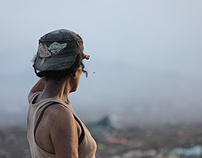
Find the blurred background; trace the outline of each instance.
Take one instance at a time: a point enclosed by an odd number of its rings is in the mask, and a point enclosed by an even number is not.
[[[201,114],[202,108],[201,104],[202,80],[202,74],[201,70],[202,66],[202,0],[196,0],[88,0],[20,0],[16,1],[12,0],[0,0],[0,80],[0,125],[2,129],[7,128],[19,128],[26,129],[26,115],[28,108],[27,95],[32,86],[36,83],[38,79],[35,75],[33,70],[31,61],[37,50],[39,38],[46,33],[58,29],[69,29],[79,34],[84,40],[85,53],[91,55],[90,61],[85,61],[86,70],[89,72],[89,77],[82,76],[78,91],[70,95],[70,99],[73,105],[75,111],[83,121],[91,125],[103,119],[111,120],[120,127],[123,125],[132,127],[137,126],[175,125],[183,124],[190,125],[200,124],[202,119]]]

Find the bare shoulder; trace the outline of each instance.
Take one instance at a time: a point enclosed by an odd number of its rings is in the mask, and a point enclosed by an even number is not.
[[[36,139],[39,146],[46,151],[57,154],[56,155],[56,157],[73,158],[77,158],[78,156],[78,135],[76,123],[73,112],[59,103],[52,105],[46,109],[44,113],[41,121],[38,127],[36,135]],[[47,105],[38,111],[38,118],[41,113],[48,105]]]
[[[72,111],[71,110],[67,108],[63,105],[59,103],[57,104],[52,105],[49,109],[48,107],[46,114],[49,120],[51,121],[52,125],[56,124],[56,125],[65,123],[66,124],[70,121],[74,120],[74,116]]]
[[[67,108],[60,104],[55,104],[47,111],[49,123],[50,131],[50,137],[54,147],[54,152],[56,153],[56,157],[62,157],[62,155],[66,155],[68,158],[73,157],[78,157],[78,137],[77,124],[74,118],[73,112]]]
[[[71,131],[75,132],[77,128],[77,126],[76,121],[75,121],[73,112],[69,109],[67,108],[63,105],[59,103],[53,105],[46,110],[45,119],[46,125],[48,125],[50,133],[56,135],[59,133],[61,134],[59,135],[64,134],[66,136],[68,136],[69,133],[71,133]]]

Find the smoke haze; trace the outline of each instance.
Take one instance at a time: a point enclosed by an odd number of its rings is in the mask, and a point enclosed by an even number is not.
[[[121,121],[130,123],[150,123],[176,121],[192,122],[201,121],[200,113],[202,109],[201,102],[202,82],[202,74],[201,72],[202,64],[201,60],[202,56],[202,8],[201,10],[202,2],[199,0],[173,0],[169,1],[163,0],[153,0],[149,1],[145,0],[93,1],[91,0],[79,1],[46,1],[27,1],[23,0],[17,1],[2,0],[0,3],[1,36],[0,59],[0,76],[1,80],[0,85],[1,89],[0,100],[0,114],[2,118],[0,123],[10,119],[15,123],[17,116],[25,125],[26,119],[26,113],[28,109],[27,95],[32,86],[38,79],[33,72],[31,60],[36,52],[38,40],[43,34],[56,29],[66,28],[74,31],[80,34],[84,38],[85,53],[91,55],[91,60],[84,62],[89,73],[89,77],[82,76],[78,92],[70,95],[70,99],[77,114],[85,121],[95,121],[105,115],[113,115]]]

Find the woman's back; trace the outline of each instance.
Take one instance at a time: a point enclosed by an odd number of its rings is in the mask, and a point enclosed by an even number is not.
[[[75,121],[78,121],[81,126],[84,130],[84,136],[78,147],[78,152],[79,158],[91,158],[95,157],[96,148],[96,144],[90,133],[86,127],[80,120],[71,108],[70,108],[63,102],[57,99],[53,98],[46,99],[36,103],[33,103],[33,101],[38,94],[37,92],[36,95],[34,95],[32,100],[30,101],[30,105],[28,113],[28,131],[27,135],[31,150],[32,158],[54,158],[56,157],[55,153],[52,153],[48,152],[41,148],[38,144],[38,139],[36,143],[36,125],[39,117],[37,117],[37,112],[41,109],[46,109],[46,107],[51,108],[51,103],[52,105],[55,103],[63,105],[63,108],[66,108],[72,112],[75,118]],[[42,117],[38,125],[41,123],[43,123],[42,121],[43,115]],[[44,140],[44,138],[46,136],[42,136]],[[49,132],[45,132],[43,133],[48,133]],[[42,112],[46,112],[44,111],[42,110]],[[43,132],[40,132],[38,133],[42,133]],[[47,106],[49,106],[50,104],[50,107]]]

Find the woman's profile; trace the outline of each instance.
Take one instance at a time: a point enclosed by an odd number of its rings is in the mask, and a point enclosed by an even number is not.
[[[33,65],[36,75],[41,78],[32,88],[28,96],[29,106],[27,121],[27,136],[29,143],[32,158],[95,158],[96,144],[90,133],[86,127],[74,112],[71,104],[68,98],[69,93],[76,91],[79,84],[81,72],[88,73],[84,70],[83,59],[89,59],[89,56],[83,53],[83,40],[79,35],[69,30],[61,29],[46,34],[40,38],[38,49]]]

